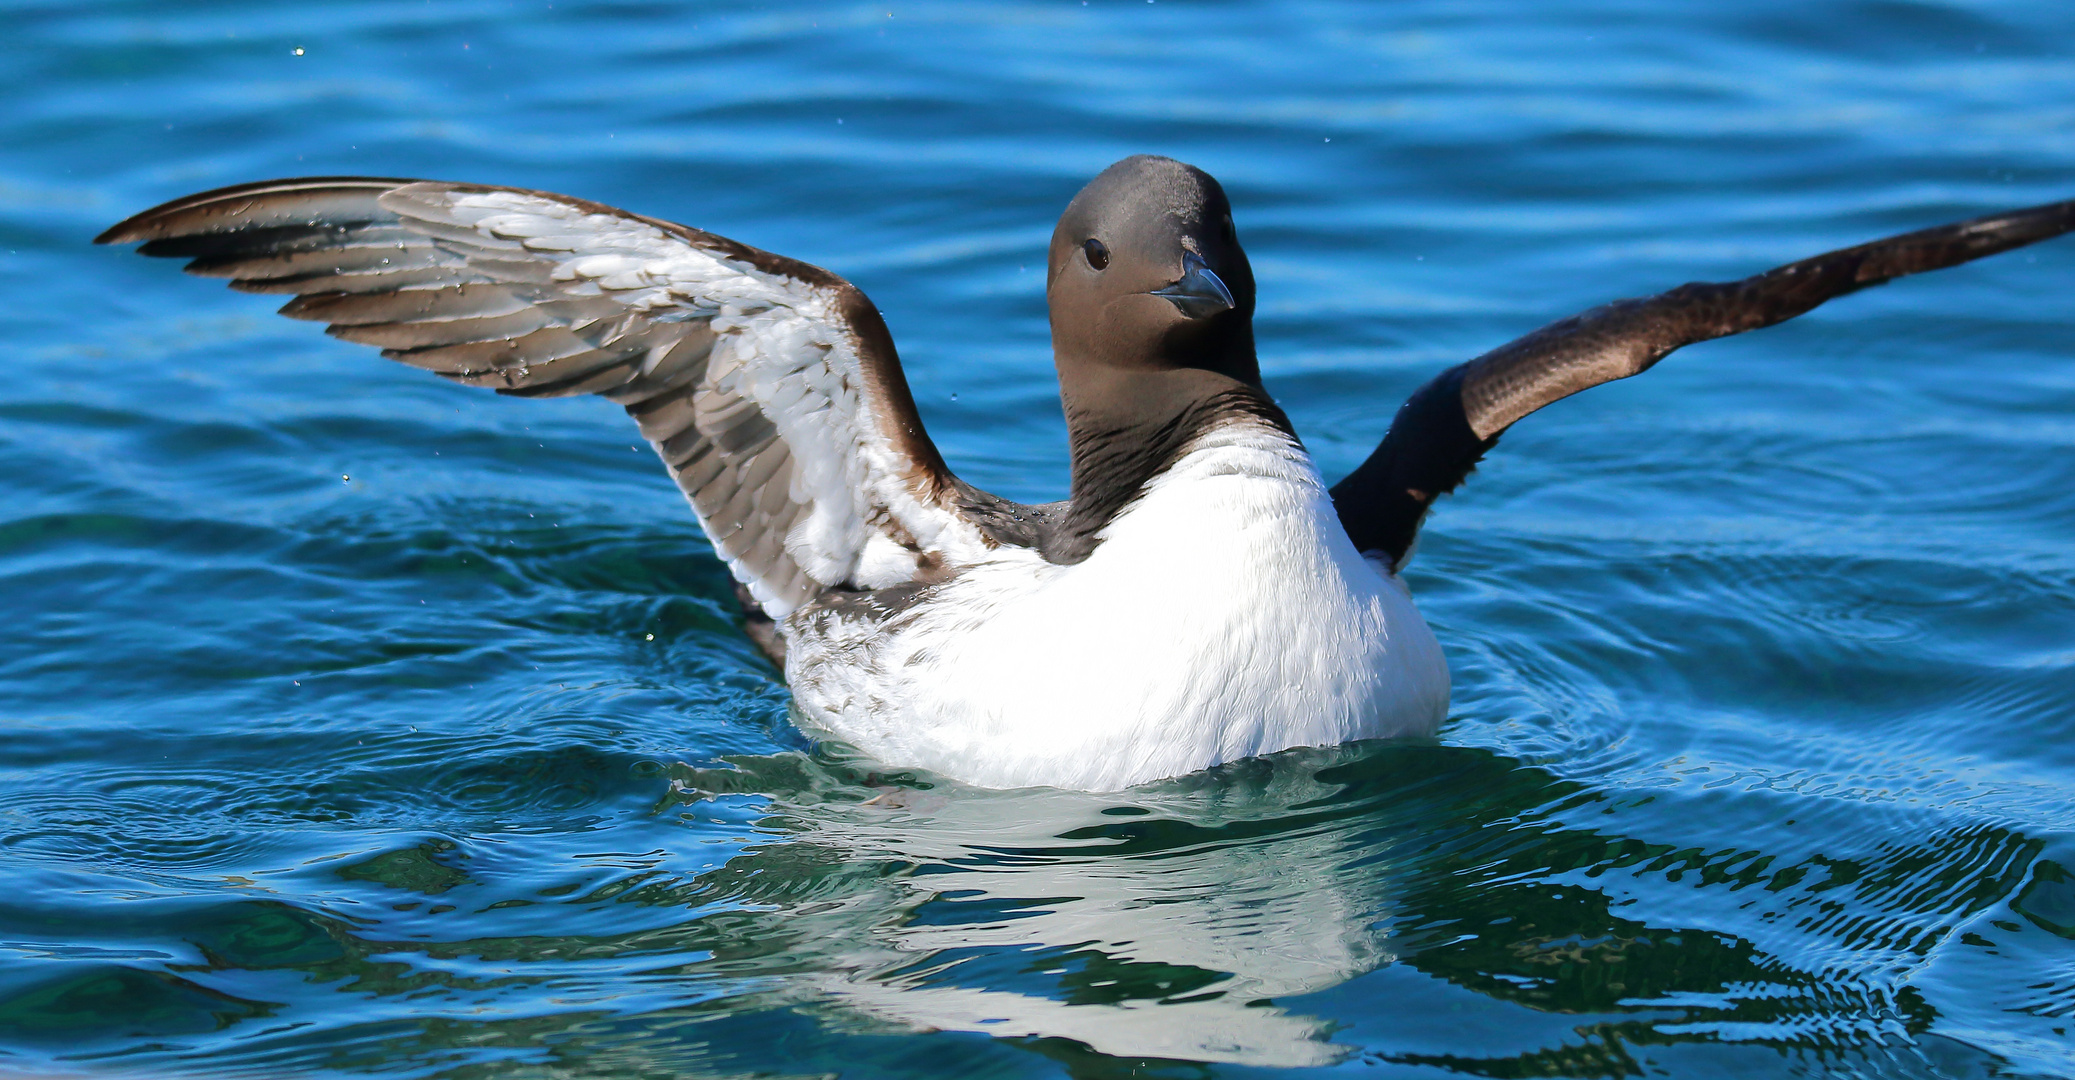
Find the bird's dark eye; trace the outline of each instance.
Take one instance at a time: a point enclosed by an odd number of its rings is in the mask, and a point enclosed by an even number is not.
[[[1083,247],[1089,265],[1096,271],[1104,270],[1110,262],[1110,255],[1108,249],[1101,241],[1091,238],[1084,243]]]

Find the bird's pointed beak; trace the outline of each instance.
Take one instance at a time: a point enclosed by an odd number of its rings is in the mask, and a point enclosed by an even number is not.
[[[1183,259],[1184,274],[1179,281],[1150,293],[1168,300],[1185,316],[1194,320],[1235,308],[1236,304],[1227,286],[1195,252],[1185,252]]]

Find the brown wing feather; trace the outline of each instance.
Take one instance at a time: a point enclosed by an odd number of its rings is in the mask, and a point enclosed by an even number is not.
[[[1692,283],[1652,297],[1618,301],[1551,324],[1472,361],[1462,383],[1463,405],[1471,426],[1480,438],[1492,438],[1528,413],[1579,391],[1645,371],[1671,352],[1686,345],[1770,326],[1810,311],[1825,301],[1904,276],[1945,268],[2056,236],[2075,228],[2075,201],[2066,201],[1936,227],[1814,256],[1732,283]]]
[[[768,612],[781,615],[832,586],[878,587],[892,570],[865,549],[890,543],[922,560],[925,546],[978,542],[950,504],[967,490],[953,478],[925,433],[880,314],[856,288],[826,271],[682,226],[547,192],[384,178],[322,177],[239,185],[185,197],[132,217],[96,238],[99,243],[143,242],[142,253],[190,259],[187,269],[246,291],[291,295],[281,314],[328,323],[334,337],[381,347],[386,357],[519,397],[596,393],[624,405],[675,477],[720,552]]]
[[[1402,405],[1378,450],[1331,491],[1341,520],[1359,550],[1383,553],[1395,564],[1403,561],[1434,498],[1455,488],[1508,427],[1537,409],[1597,385],[1639,374],[1681,346],[1773,325],[1811,310],[1828,300],[1907,275],[1945,268],[2075,230],[2075,201],[2064,201],[1908,233],[1794,262],[1737,282],[1688,284],[1653,297],[1617,301],[1553,323],[1435,377]]]

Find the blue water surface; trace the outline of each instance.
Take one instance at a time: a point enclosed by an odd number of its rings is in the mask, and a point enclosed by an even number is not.
[[[2075,7],[2016,0],[1200,2],[804,2],[756,7],[597,2],[5,0],[0,17],[0,809],[0,1073],[42,1076],[1242,1077],[1315,1070],[1366,1076],[2075,1076],[2075,244],[2064,240],[1847,298],[1782,328],[1706,345],[1524,421],[1432,520],[1408,578],[1454,669],[1453,717],[1433,742],[1293,752],[1115,796],[985,791],[882,769],[796,732],[781,679],[744,636],[726,572],[627,419],[606,401],[501,399],[392,364],[173,267],[87,242],[129,212],[200,188],[301,173],[426,176],[558,190],[699,226],[842,273],[885,308],[932,434],[963,477],[1018,500],[1063,496],[1067,461],[1046,336],[1041,261],[1054,218],[1088,176],[1130,152],[1171,153],[1222,179],[1259,277],[1263,371],[1330,479],[1362,460],[1407,392],[1442,368],[1579,308],[1997,209],[2075,197]]]

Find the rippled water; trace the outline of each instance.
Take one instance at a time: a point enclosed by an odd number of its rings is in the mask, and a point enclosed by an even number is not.
[[[962,475],[1012,498],[1058,498],[1066,476],[1038,268],[1054,217],[1083,180],[1125,153],[1170,152],[1223,178],[1261,282],[1264,370],[1330,477],[1361,460],[1406,392],[1439,368],[1583,306],[1972,214],[2075,195],[2075,9],[2032,3],[1259,3],[788,4],[757,11],[593,3],[10,3],[0,53],[0,614],[0,1073],[252,1076],[1237,1076],[1333,1066],[1363,1075],[2067,1077],[2075,1060],[2075,244],[2064,241],[1857,296],[1784,328],[1706,346],[1527,420],[1434,519],[1409,578],[1455,670],[1453,718],[1435,742],[1295,752],[1113,797],[973,790],[848,759],[790,727],[784,686],[740,633],[726,574],[632,427],[606,402],[499,400],[385,363],[237,295],[87,240],[124,214],[187,191],[266,176],[364,172],[559,189],[701,226],[844,273],[886,308],[932,431]]]

